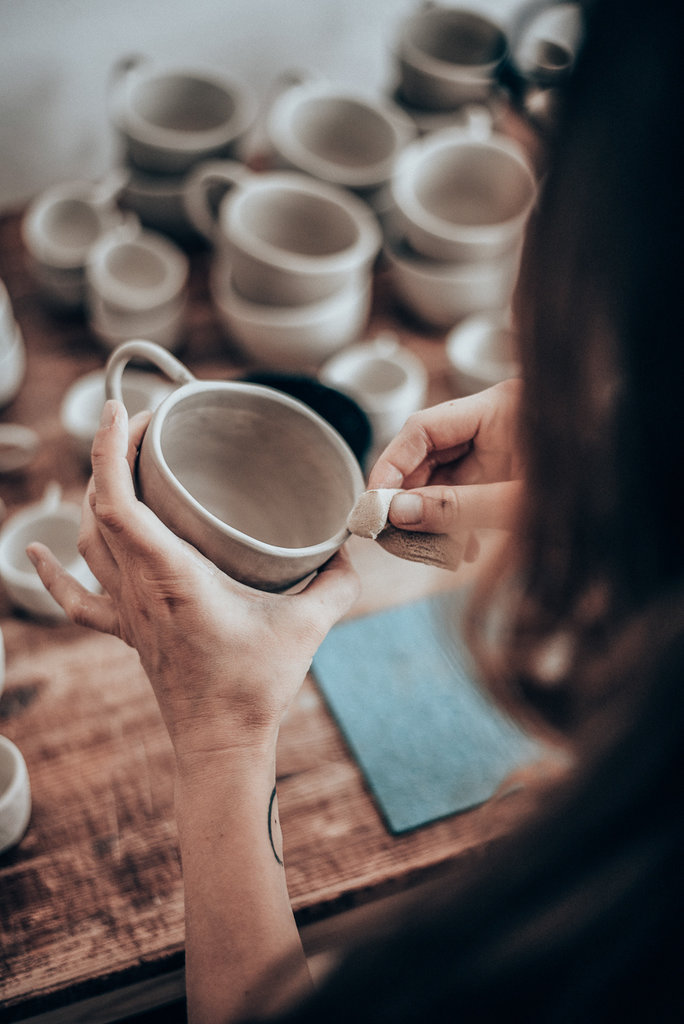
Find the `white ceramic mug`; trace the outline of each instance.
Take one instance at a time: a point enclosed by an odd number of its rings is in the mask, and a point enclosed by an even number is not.
[[[445,345],[452,383],[457,395],[467,395],[483,390],[505,379],[520,376],[521,371],[517,349],[517,336],[511,322],[510,310],[475,314],[466,318],[448,334]]]
[[[397,155],[416,134],[415,123],[391,102],[367,96],[356,90],[338,87],[323,80],[312,78],[291,85],[278,95],[269,110],[266,126],[267,138],[277,166],[298,170],[330,183],[350,188],[365,194],[375,192],[389,180]]]
[[[496,133],[480,137],[470,129],[455,128],[442,130],[418,139],[405,148],[396,164],[391,185],[395,207],[393,213],[397,228],[416,252],[435,260],[447,261],[488,260],[509,251],[522,240],[527,222],[537,197],[536,179],[525,152],[514,140]]]
[[[22,838],[28,826],[31,814],[31,792],[28,771],[24,757],[18,747],[5,736],[0,735],[0,855],[17,844]]]
[[[21,232],[30,271],[47,300],[65,308],[77,308],[84,302],[85,268],[90,251],[99,238],[123,222],[124,215],[117,205],[117,199],[125,183],[125,173],[117,170],[99,183],[84,181],[70,181],[59,183],[46,189],[31,202],[22,218]]]
[[[375,449],[382,448],[396,435],[410,415],[423,407],[427,394],[428,379],[425,367],[421,359],[398,341],[393,335],[382,335],[373,340],[352,345],[344,349],[324,364],[319,375],[322,382],[347,394],[356,401],[369,418],[372,427]]]
[[[13,604],[37,617],[58,620],[65,619],[65,613],[44,587],[26,553],[26,546],[35,541],[40,541],[49,546],[63,566],[85,587],[93,592],[99,591],[99,585],[78,550],[77,545],[81,516],[80,505],[63,500],[60,485],[53,483],[47,487],[41,500],[14,513],[5,521],[0,532],[0,578]]]
[[[112,71],[111,117],[124,142],[127,158],[130,163],[148,172],[167,174],[185,174],[196,162],[214,157],[233,155],[254,120],[255,106],[253,99],[243,87],[217,69],[165,65],[140,57],[129,57],[119,62]]]
[[[179,342],[187,296],[189,261],[184,252],[173,242],[162,234],[142,228],[134,216],[128,222],[103,236],[90,251],[86,270],[87,302],[91,325],[102,342],[111,349],[122,341],[146,332],[155,336],[154,340],[168,348],[175,348]]]
[[[306,304],[325,299],[355,280],[359,281],[369,273],[381,246],[382,236],[376,217],[362,200],[348,191],[297,172],[277,171],[253,172],[235,161],[217,161],[201,165],[189,174],[186,196],[188,214],[194,225],[218,250],[218,265],[225,259],[235,287],[247,300],[282,306]],[[210,201],[211,192],[218,186],[228,190],[215,214]]]
[[[151,361],[179,385],[155,410],[142,442],[137,465],[137,477],[142,499],[171,530],[188,541],[225,572],[244,583],[263,590],[283,591],[302,581],[329,559],[347,539],[346,519],[365,483],[358,462],[345,441],[326,421],[307,406],[278,390],[237,381],[201,381],[163,348],[136,339],[115,349],[107,363],[107,395],[120,400],[122,372],[130,359]]]
[[[495,86],[497,73],[507,56],[508,42],[503,28],[487,17],[472,10],[426,3],[402,24],[396,51],[401,93],[408,103],[427,110],[451,110],[465,103],[485,101]]]

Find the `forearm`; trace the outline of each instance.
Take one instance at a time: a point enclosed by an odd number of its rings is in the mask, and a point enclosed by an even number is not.
[[[202,766],[180,767],[176,781],[176,802],[185,892],[186,934],[186,985],[190,1024],[222,1024],[275,1011],[290,999],[308,991],[310,979],[290,905],[285,876],[275,794],[274,757],[214,754]]]

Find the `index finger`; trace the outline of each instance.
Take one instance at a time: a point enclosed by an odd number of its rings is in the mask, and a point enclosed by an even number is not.
[[[411,485],[416,486],[427,482],[427,478],[436,464],[455,460],[468,451],[472,440],[477,434],[485,406],[481,393],[459,399],[450,400],[411,415],[397,436],[385,449],[372,469],[368,481],[368,489],[397,488],[404,486],[410,477],[423,467],[425,480],[414,478]]]

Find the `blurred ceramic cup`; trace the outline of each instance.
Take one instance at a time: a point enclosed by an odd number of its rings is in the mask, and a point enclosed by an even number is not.
[[[230,272],[234,288],[247,300],[279,306],[294,306],[312,303],[328,298],[354,282],[361,284],[370,272],[381,246],[382,236],[377,218],[362,200],[345,189],[294,171],[267,171],[256,174],[235,161],[218,161],[201,165],[189,174],[186,199],[189,217],[198,230],[216,247],[215,266],[218,274]],[[228,190],[220,201],[217,213],[212,209],[211,196],[218,186]]]
[[[12,329],[2,335],[0,343],[0,408],[4,407],[13,401],[21,389],[25,377],[27,360],[24,339],[19,327],[15,322]]]
[[[124,340],[139,336],[144,332],[166,347],[174,350],[181,341],[189,271],[189,259],[174,242],[161,234],[141,227],[136,217],[102,237],[90,252],[86,271],[88,312],[93,330],[105,347],[112,349]]]
[[[67,570],[87,589],[97,593],[99,586],[78,551],[77,544],[81,515],[80,505],[62,500],[60,485],[53,483],[48,486],[41,500],[14,513],[5,521],[0,532],[0,578],[9,597],[15,606],[37,617],[56,620],[65,619],[65,613],[44,587],[26,553],[26,548],[32,541],[41,541],[49,547]]]
[[[179,386],[156,408],[141,444],[137,468],[141,497],[170,529],[195,546],[222,570],[246,584],[263,590],[283,591],[302,581],[327,561],[347,540],[346,518],[365,485],[359,463],[340,434],[308,406],[275,389],[236,381],[199,381],[168,351],[144,341],[131,341],[111,354],[107,367],[107,396],[121,398],[120,381],[128,360],[147,359],[170,376]]]
[[[0,855],[19,843],[28,827],[31,814],[31,792],[29,776],[25,760],[19,748],[5,736],[0,735]]]
[[[367,415],[371,424],[376,449],[381,448],[396,435],[411,414],[423,407],[426,400],[428,380],[423,361],[392,336],[387,334],[371,341],[354,344],[344,349],[324,364],[319,375],[322,382],[347,394],[355,400]]]
[[[98,427],[103,405],[106,399],[104,370],[96,370],[79,377],[67,390],[62,400],[60,414],[63,427],[80,458],[89,466],[92,442]],[[127,368],[122,378],[122,398],[130,417],[143,410],[153,410],[173,388],[172,383],[151,372]]]
[[[183,174],[200,161],[215,157],[234,155],[254,119],[255,105],[251,95],[239,84],[215,69],[166,66],[139,56],[122,59],[113,69],[110,100],[111,119],[123,139],[127,161],[142,170],[155,174]]]
[[[446,351],[451,379],[457,394],[464,395],[481,391],[505,379],[520,376],[520,367],[517,350],[516,334],[512,326],[509,310],[476,314],[466,318],[451,331],[446,341]]]
[[[4,636],[0,627],[0,697],[4,688],[5,675],[6,671],[6,656],[5,651]]]
[[[85,268],[91,248],[106,233],[121,223],[124,215],[116,203],[125,182],[125,172],[116,171],[99,183],[83,181],[70,181],[57,184],[45,190],[31,202],[22,220],[21,231],[29,268],[38,286],[47,300],[64,309],[78,309],[85,299]]]
[[[405,241],[388,236],[383,250],[388,270],[388,279],[397,302],[424,323],[434,328],[449,328],[466,316],[486,310],[497,310],[507,307],[511,300],[518,277],[521,247],[517,242],[509,251],[483,261],[438,261],[417,253]]]
[[[330,296],[317,301],[295,306],[278,306],[255,302],[245,298],[234,287],[230,273],[212,275],[211,293],[216,310],[229,336],[237,342],[244,353],[257,364],[275,369],[294,371],[316,368],[335,352],[359,337],[368,322],[373,287],[370,278],[362,282],[352,281]]]
[[[415,124],[394,104],[345,89],[319,79],[310,79],[292,85],[277,96],[268,114],[266,133],[277,166],[301,171],[319,179],[355,190],[367,198],[375,196],[389,180],[397,157],[403,148],[416,134]]]
[[[396,228],[415,251],[434,260],[447,261],[481,261],[495,258],[509,251],[522,240],[527,222],[537,197],[537,182],[524,150],[510,138],[497,134],[479,136],[470,129],[450,128],[427,135],[408,145],[398,159],[392,179],[393,215]]]
[[[396,48],[396,59],[399,75],[399,90],[406,101],[416,107],[434,111],[452,110],[465,103],[485,101],[496,86],[498,72],[507,57],[508,43],[504,29],[489,18],[470,10],[427,3],[402,23]]]

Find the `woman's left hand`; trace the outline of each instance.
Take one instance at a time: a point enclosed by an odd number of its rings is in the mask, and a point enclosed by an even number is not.
[[[332,624],[348,610],[358,594],[358,581],[345,553],[339,552],[301,593],[277,595],[256,591],[228,577],[190,545],[176,537],[135,495],[132,470],[150,415],[135,416],[128,438],[126,409],[119,403],[107,402],[92,450],[93,475],[84,502],[79,548],[105,592],[95,595],[85,590],[64,570],[46,546],[34,544],[27,550],[45,586],[73,622],[116,635],[136,649],[153,687],[177,755],[190,755],[225,744],[238,746],[274,742],[282,716],[304,679],[314,653]]]

